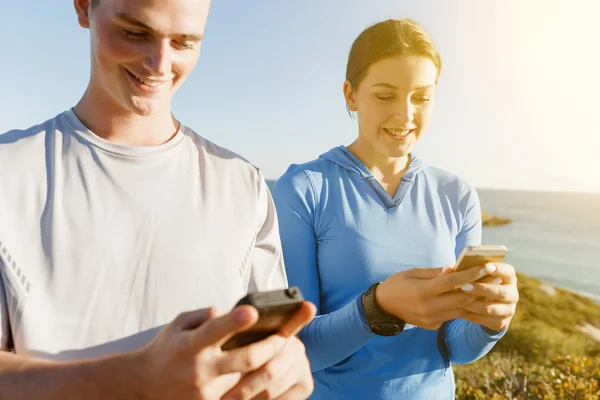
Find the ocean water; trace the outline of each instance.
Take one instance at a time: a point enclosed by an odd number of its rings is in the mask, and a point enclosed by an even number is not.
[[[512,223],[504,226],[484,228],[483,243],[492,244],[505,244],[510,251],[506,260],[522,272],[560,287],[584,293],[600,302],[600,194],[533,192],[494,190],[478,190],[483,209],[491,214],[512,219]]]
[[[503,244],[510,250],[505,261],[510,263],[519,271],[559,287],[585,294],[600,302],[600,194],[591,194],[517,191],[478,189],[483,210],[495,216],[512,219],[509,225],[483,228],[483,244]],[[267,181],[272,191],[275,182]]]

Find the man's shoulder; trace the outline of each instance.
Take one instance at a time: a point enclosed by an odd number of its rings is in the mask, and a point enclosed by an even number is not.
[[[41,123],[29,127],[12,129],[6,132],[0,133],[0,152],[8,152],[13,153],[20,150],[27,151],[35,151],[38,149],[44,149],[46,145],[47,134],[52,132],[64,125],[61,113]]]
[[[250,179],[253,183],[257,183],[259,179],[262,179],[262,173],[258,167],[246,158],[235,152],[221,146],[202,136],[189,127],[183,126],[186,134],[193,142],[195,147],[199,153],[200,161],[204,167],[208,167],[220,176],[234,178]]]

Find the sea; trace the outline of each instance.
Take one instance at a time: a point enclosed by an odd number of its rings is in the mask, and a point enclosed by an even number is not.
[[[600,303],[600,194],[551,192],[478,189],[482,210],[498,217],[511,219],[511,223],[502,226],[484,227],[482,242],[486,244],[504,244],[509,250],[505,261],[513,265],[516,270],[539,279],[552,285],[585,295]],[[276,181],[268,181],[268,186],[272,189]]]

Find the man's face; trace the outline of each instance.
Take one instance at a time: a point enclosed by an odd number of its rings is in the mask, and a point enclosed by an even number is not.
[[[139,115],[148,115],[169,109],[172,97],[192,71],[198,59],[202,40],[210,6],[210,0],[101,0],[89,13],[88,0],[75,0],[80,25],[91,30],[91,93],[100,97],[97,101],[105,107],[117,107]]]

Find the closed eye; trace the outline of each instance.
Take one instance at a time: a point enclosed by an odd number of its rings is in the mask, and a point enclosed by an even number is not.
[[[140,40],[146,38],[148,34],[145,32],[139,32],[133,31],[123,28],[124,35],[131,39],[136,40]]]
[[[414,100],[418,103],[426,103],[430,101],[432,99],[429,97],[415,97]]]
[[[180,50],[190,50],[194,49],[194,43],[192,42],[187,42],[175,41],[174,43],[176,48],[177,48]]]

